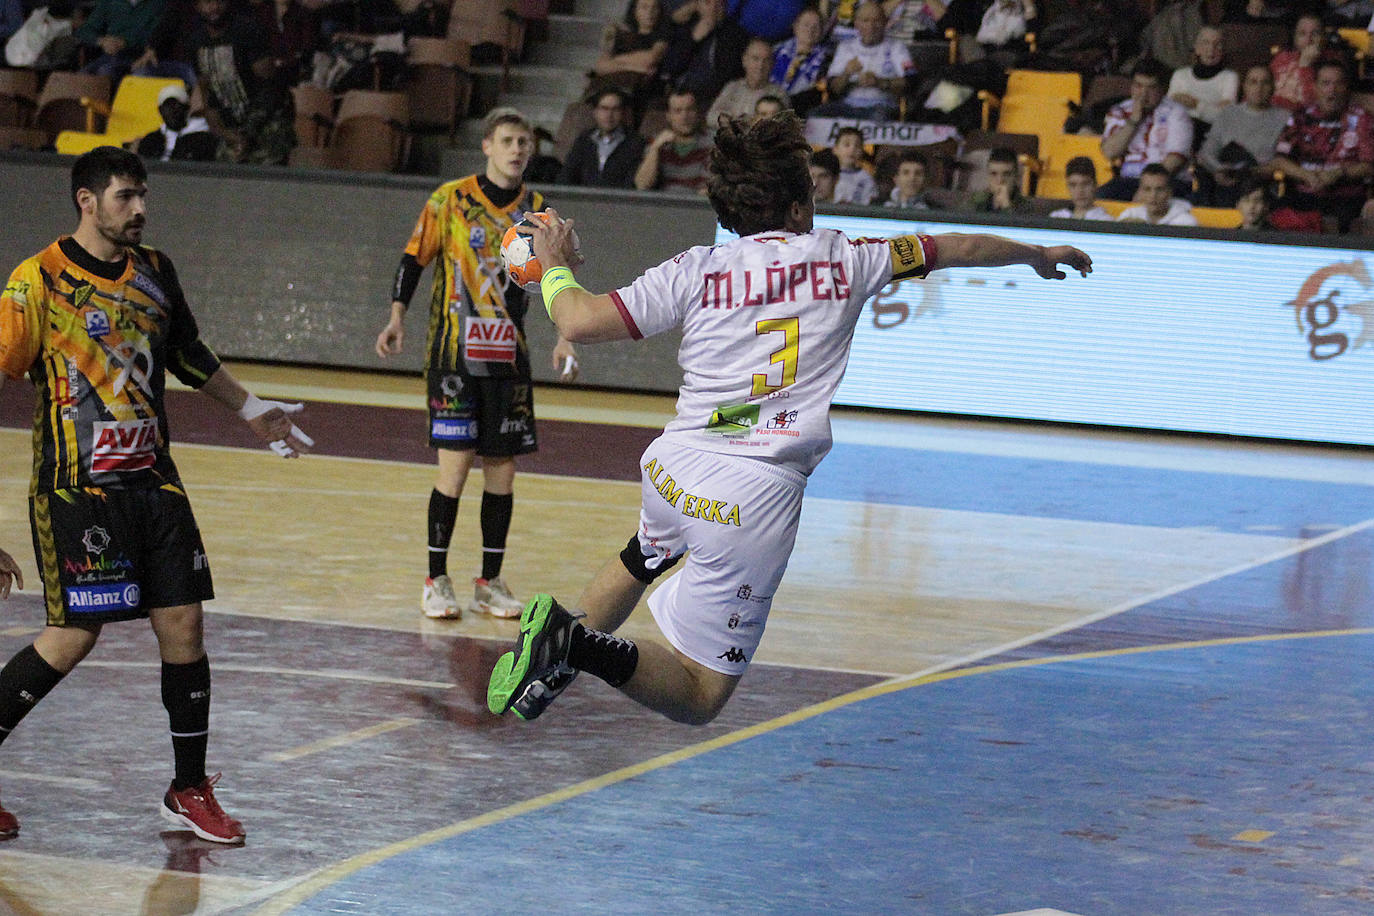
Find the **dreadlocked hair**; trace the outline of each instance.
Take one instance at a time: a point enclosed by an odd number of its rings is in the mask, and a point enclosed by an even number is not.
[[[742,236],[782,228],[793,203],[808,203],[813,192],[808,162],[811,149],[802,132],[801,121],[789,110],[762,119],[720,118],[709,167],[708,196],[722,226]]]

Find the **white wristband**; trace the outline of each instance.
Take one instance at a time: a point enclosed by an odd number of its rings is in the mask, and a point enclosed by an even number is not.
[[[250,393],[243,404],[237,412],[238,416],[245,421],[251,420],[268,412],[273,406]]]

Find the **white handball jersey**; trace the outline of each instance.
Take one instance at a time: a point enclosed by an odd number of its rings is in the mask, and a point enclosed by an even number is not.
[[[675,419],[665,428],[665,437],[702,450],[747,456],[788,466],[808,475],[831,448],[829,405],[846,367],[854,329],[864,303],[891,280],[925,276],[934,261],[934,242],[926,236],[852,240],[837,230],[815,229],[808,233],[766,232],[710,247],[695,247],[649,270],[629,286],[610,294],[634,339],[682,326],[683,336],[678,359],[684,374]]]

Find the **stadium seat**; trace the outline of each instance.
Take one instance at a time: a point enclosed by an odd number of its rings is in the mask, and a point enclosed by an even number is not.
[[[1200,226],[1227,229],[1239,228],[1243,222],[1240,212],[1233,208],[1226,208],[1193,206],[1192,212]]]
[[[1078,104],[1082,98],[1082,77],[1076,72],[1044,71],[1017,69],[1010,69],[1008,74],[1005,96],[1022,95],[1061,97]]]
[[[469,71],[471,60],[470,47],[466,41],[452,38],[432,38],[416,36],[409,39],[407,46],[408,79],[406,88],[410,106],[410,125],[417,128],[446,128],[451,141],[458,124],[467,113],[471,102],[472,80]]]
[[[0,71],[0,127],[30,127],[37,107],[38,87],[37,72],[32,70],[5,69]]]
[[[1050,198],[1066,198],[1068,194],[1065,178],[1065,168],[1069,160],[1078,156],[1086,156],[1093,160],[1097,170],[1097,180],[1100,185],[1112,177],[1113,171],[1111,163],[1101,152],[1101,137],[1094,135],[1061,134],[1048,138],[1043,148],[1042,167],[1037,192],[1038,196]]]
[[[997,111],[995,128],[998,132],[1032,134],[1040,137],[1043,146],[1047,138],[1062,134],[1064,124],[1070,112],[1070,99],[1050,96],[1016,95],[1009,94],[1001,99],[985,91],[980,91],[979,96],[983,101],[983,130],[992,129],[991,111]]]
[[[1362,80],[1365,76],[1366,61],[1369,55],[1371,43],[1371,33],[1365,29],[1357,28],[1338,28],[1337,32],[1340,38],[1348,44],[1354,52],[1358,78]]]
[[[295,114],[294,128],[298,147],[323,148],[327,146],[334,123],[335,97],[331,91],[308,83],[303,83],[291,89]]]
[[[466,41],[472,49],[484,51],[489,48],[495,48],[496,58],[502,66],[501,89],[507,89],[510,64],[523,56],[526,26],[525,19],[521,16],[517,0],[453,0],[446,37]]]
[[[47,133],[50,140],[63,130],[83,130],[87,123],[87,109],[82,103],[83,98],[108,102],[111,91],[111,82],[108,76],[59,71],[50,74],[39,94],[35,116],[34,125]]]
[[[396,170],[407,158],[409,149],[409,104],[405,93],[353,90],[345,93],[341,99],[329,148],[337,158],[338,167],[350,170],[388,172]]]
[[[1134,205],[1133,201],[1125,201],[1106,199],[1097,199],[1094,203],[1108,212],[1114,219],[1118,218],[1125,209]]]
[[[129,75],[121,80],[112,102],[85,96],[80,100],[86,115],[84,131],[66,130],[59,133],[56,139],[57,152],[67,155],[79,155],[102,145],[120,146],[139,138],[158,128],[162,122],[157,109],[157,98],[162,89],[172,85],[184,87],[184,83],[179,79],[144,77]],[[104,131],[95,131],[98,116],[105,120]]]
[[[13,127],[0,127],[0,150],[30,150],[35,151],[44,149],[49,145],[50,139],[46,132],[35,128]]]

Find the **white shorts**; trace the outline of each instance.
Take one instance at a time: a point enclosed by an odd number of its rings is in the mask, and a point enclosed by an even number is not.
[[[807,478],[796,471],[758,460],[703,451],[660,438],[651,443],[641,458],[642,495],[639,542],[650,569],[668,558],[688,553],[683,567],[649,597],[649,608],[667,640],[687,657],[717,673],[742,675],[760,642],[774,594],[784,574],[794,543]]]

